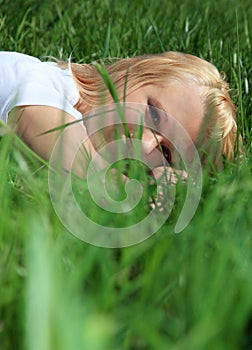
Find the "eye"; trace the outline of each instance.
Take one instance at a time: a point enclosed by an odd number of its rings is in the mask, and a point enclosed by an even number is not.
[[[161,147],[162,153],[164,157],[167,161],[170,165],[172,161],[171,153],[170,149],[166,146],[162,145],[160,145]]]
[[[152,119],[154,125],[157,126],[160,124],[160,115],[158,109],[152,104],[150,100],[148,100],[148,106],[150,115]]]

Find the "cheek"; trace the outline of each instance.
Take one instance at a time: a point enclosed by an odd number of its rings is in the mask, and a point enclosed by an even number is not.
[[[119,137],[116,136],[119,134],[119,130],[113,126],[108,127],[104,128],[103,128],[98,131],[89,137],[92,143],[97,151],[102,147]]]
[[[128,124],[128,122],[125,126],[120,124],[121,125],[116,125],[105,128],[100,132],[102,133],[104,139],[107,143],[113,141],[123,139],[130,136],[132,138],[139,138],[139,134],[141,137],[141,131],[138,125],[132,124]]]
[[[91,141],[96,149],[97,150],[102,147],[111,142],[117,140],[119,140],[126,137],[125,134],[126,134],[123,125],[114,125],[107,127],[103,128],[94,134],[90,136]],[[129,127],[129,132],[132,133],[131,129]]]
[[[107,144],[113,141],[118,140],[125,139],[128,134],[129,133],[132,138],[141,138],[142,135],[143,125],[145,121],[146,105],[141,105],[134,103],[127,103],[124,109],[125,105],[122,105],[122,110],[126,123],[125,127],[122,123],[122,120],[117,108],[113,105],[109,105],[102,109],[100,117],[87,120],[85,124],[88,133],[91,141],[94,147],[97,151]],[[94,112],[99,113],[99,109]]]

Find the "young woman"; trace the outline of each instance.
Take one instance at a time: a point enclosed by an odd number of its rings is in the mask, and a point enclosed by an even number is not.
[[[153,150],[161,147],[164,154],[170,164],[174,164],[175,153],[171,144],[165,136],[171,125],[164,121],[168,114],[185,129],[192,141],[196,144],[212,139],[217,143],[222,154],[228,159],[232,159],[234,155],[234,146],[237,130],[235,108],[229,96],[229,86],[215,67],[207,61],[191,55],[175,52],[169,52],[161,54],[139,56],[133,58],[119,59],[105,67],[119,99],[120,103],[140,104],[149,108],[155,108],[164,113],[149,113],[156,128],[160,127],[160,131],[153,132],[149,126],[144,126],[141,137],[144,145],[144,151],[150,158],[156,154]],[[30,56],[14,52],[0,52],[0,119],[11,126],[30,148],[43,158],[49,160],[56,141],[62,130],[57,129],[61,125],[65,124],[69,125],[64,129],[63,166],[70,170],[72,166],[73,150],[83,142],[88,154],[94,156],[99,148],[99,141],[94,137],[88,137],[85,122],[89,120],[88,116],[97,107],[113,103],[113,98],[104,78],[95,64],[82,64],[58,62],[42,62],[38,59]],[[86,171],[85,158],[82,151],[78,153],[72,169],[80,176],[85,176]],[[104,128],[104,138],[110,142],[111,129]],[[155,163],[156,168],[162,167],[161,161]],[[53,133],[47,131],[56,129]],[[130,130],[131,123],[127,122]]]

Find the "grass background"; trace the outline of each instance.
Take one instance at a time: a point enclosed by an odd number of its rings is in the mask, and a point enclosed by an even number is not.
[[[239,127],[244,139],[245,153],[241,164],[229,164],[222,173],[211,178],[205,177],[202,199],[196,215],[188,227],[180,235],[173,234],[174,224],[181,208],[177,206],[168,222],[156,235],[139,245],[122,249],[106,249],[95,247],[80,241],[68,233],[55,214],[48,195],[47,172],[31,153],[26,152],[16,138],[4,135],[0,142],[0,349],[54,350],[169,349],[187,350],[208,349],[252,349],[252,245],[251,230],[252,226],[251,203],[252,190],[251,171],[251,72],[252,8],[249,0],[192,1],[112,1],[84,0],[66,1],[1,0],[0,5],[0,50],[15,50],[40,57],[49,55],[66,59],[71,53],[74,61],[87,62],[107,56],[123,57],[146,53],[155,53],[165,50],[178,50],[198,55],[213,62],[218,68],[225,71],[231,84],[233,99],[237,106]]]

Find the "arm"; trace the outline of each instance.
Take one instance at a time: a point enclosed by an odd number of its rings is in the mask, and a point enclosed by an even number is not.
[[[62,130],[56,131],[42,135],[41,134],[59,126],[76,121],[76,119],[70,115],[54,107],[42,106],[23,106],[21,107],[15,107],[9,114],[9,118],[8,122],[16,131],[26,144],[40,156],[46,160],[49,160],[54,146],[58,138],[62,132]],[[92,156],[96,152],[88,138],[85,130],[79,122],[65,128],[62,149],[62,167],[67,170],[71,170],[71,164],[76,148],[80,144],[82,144],[85,139],[85,147],[87,152],[83,152],[83,149],[77,152],[72,169],[75,174],[81,177],[85,177],[85,175],[88,163],[88,154]]]

